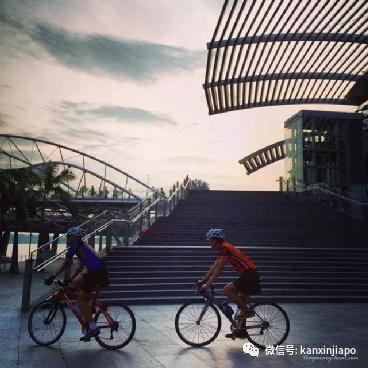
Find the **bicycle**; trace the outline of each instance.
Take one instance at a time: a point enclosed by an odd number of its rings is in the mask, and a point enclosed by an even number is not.
[[[205,298],[204,303],[198,300],[191,300],[183,304],[176,314],[175,323],[175,329],[180,339],[187,344],[196,347],[201,347],[209,344],[215,340],[219,334],[222,325],[222,321],[219,309],[231,323],[231,331],[233,335],[232,339],[235,340],[239,331],[244,331],[248,340],[257,347],[263,349],[270,345],[274,346],[281,345],[286,339],[289,333],[290,327],[290,322],[285,310],[276,303],[268,302],[264,302],[252,303],[247,301],[250,310],[254,312],[254,316],[239,320],[233,319],[232,314],[226,311],[220,302],[216,299],[216,295],[224,295],[223,293],[215,292],[215,288],[213,284],[207,291],[200,294]],[[196,283],[197,293],[199,292],[200,286]]]
[[[65,301],[81,325],[83,334],[85,334],[88,328],[88,324],[83,317],[70,300],[72,296],[77,297],[76,292],[68,292],[64,289],[69,283],[59,280],[53,282],[51,285],[56,291],[54,295],[35,306],[30,315],[28,321],[28,331],[33,341],[40,345],[45,346],[51,345],[60,339],[65,330],[67,319],[65,311],[61,302]],[[98,287],[94,296],[90,296],[91,307],[97,311],[94,317],[94,321],[100,329],[100,334],[95,337],[99,345],[107,349],[120,349],[127,345],[132,339],[135,333],[136,327],[136,321],[133,313],[130,308],[118,302],[102,303],[97,299],[101,297],[101,292]]]

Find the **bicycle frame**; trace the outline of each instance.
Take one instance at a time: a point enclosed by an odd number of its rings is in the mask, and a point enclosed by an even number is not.
[[[77,293],[73,292],[67,292],[63,289],[59,289],[56,294],[52,295],[52,299],[57,305],[63,300],[65,301],[72,312],[79,322],[82,327],[86,330],[89,328],[88,323],[84,319],[82,315],[77,311],[72,302],[69,298],[72,297],[77,297]],[[108,322],[108,326],[104,326],[101,328],[113,328],[114,324],[114,321],[106,311],[104,310],[103,305],[98,299],[101,295],[101,291],[97,291],[95,296],[89,296],[88,301],[92,301],[92,306],[97,307],[101,310],[105,317]],[[53,320],[53,316],[47,316],[52,318]],[[50,311],[50,314],[54,312]]]
[[[235,329],[238,330],[242,328],[246,328],[248,330],[261,328],[262,329],[264,328],[262,319],[255,310],[255,312],[261,322],[259,324],[255,324],[250,326],[244,326],[245,320],[240,320],[238,321],[233,319],[232,315],[229,315],[218,300],[217,301],[215,295],[224,295],[223,293],[215,292],[213,285],[210,291],[204,292],[206,293],[201,294],[206,300],[205,304],[199,317],[197,322],[201,322],[202,319],[210,303],[214,303],[217,307],[228,320]],[[249,302],[250,306],[253,304]]]

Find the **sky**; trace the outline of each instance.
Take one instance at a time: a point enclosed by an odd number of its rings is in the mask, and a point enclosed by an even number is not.
[[[0,6],[0,132],[49,140],[91,154],[117,167],[142,181],[154,186],[168,188],[177,180],[181,181],[186,176],[207,181],[213,190],[278,190],[277,178],[284,174],[284,161],[279,161],[248,176],[244,167],[237,162],[249,154],[284,138],[284,121],[302,109],[336,111],[355,111],[350,106],[313,105],[264,107],[209,116],[203,88],[207,56],[206,43],[210,41],[223,4],[223,0],[76,0],[70,1],[38,0],[16,1],[1,0]]]

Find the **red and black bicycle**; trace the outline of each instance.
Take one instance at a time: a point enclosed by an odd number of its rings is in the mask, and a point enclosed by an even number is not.
[[[57,291],[54,295],[35,306],[30,314],[28,322],[28,331],[33,341],[40,345],[46,346],[51,345],[60,339],[65,330],[67,318],[64,308],[61,302],[65,301],[81,325],[83,335],[87,331],[88,325],[81,314],[75,307],[70,299],[72,296],[76,297],[76,293],[65,291],[67,284],[60,280],[53,282],[52,287]],[[101,293],[98,289],[94,295],[90,297],[92,309],[96,309],[94,320],[100,329],[100,334],[95,337],[98,343],[103,347],[107,349],[120,349],[127,345],[133,338],[136,328],[136,321],[133,313],[130,308],[119,302],[103,303],[97,299],[101,297]]]

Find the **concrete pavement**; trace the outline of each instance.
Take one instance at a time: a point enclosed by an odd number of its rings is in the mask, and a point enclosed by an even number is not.
[[[285,350],[283,354],[268,355],[262,350],[257,358],[243,353],[243,345],[247,340],[238,339],[233,341],[223,337],[229,330],[229,323],[224,319],[221,333],[213,343],[204,348],[193,348],[182,342],[175,332],[174,321],[179,305],[131,306],[137,321],[137,330],[134,338],[129,345],[118,351],[108,351],[102,348],[94,341],[87,343],[79,342],[81,331],[78,323],[69,311],[66,330],[60,341],[49,347],[37,346],[28,335],[27,324],[29,312],[20,312],[20,306],[23,275],[0,274],[0,368],[26,368],[30,367],[51,368],[114,368],[118,367],[141,368],[163,367],[167,368],[202,367],[240,368],[251,367],[303,368],[322,367],[351,368],[368,366],[368,348],[365,343],[368,330],[368,304],[282,304],[288,314],[291,322],[290,334],[283,346],[289,345],[289,352]],[[325,347],[356,348],[356,353],[344,359],[331,358],[330,354],[308,354],[307,348],[321,348]]]

